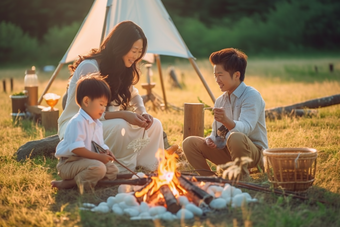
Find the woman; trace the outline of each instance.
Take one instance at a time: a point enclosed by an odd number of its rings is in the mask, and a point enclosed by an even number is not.
[[[90,73],[100,72],[102,76],[107,76],[106,80],[110,87],[112,96],[111,102],[106,111],[101,118],[103,126],[104,141],[108,146],[118,160],[132,170],[139,166],[152,171],[156,169],[158,162],[155,156],[156,152],[160,149],[164,150],[163,137],[163,129],[159,120],[154,118],[146,112],[142,99],[137,90],[133,85],[139,81],[139,72],[137,64],[146,52],[147,40],[141,28],[131,21],[125,21],[116,25],[114,28],[98,49],[92,49],[90,53],[80,57],[74,64],[69,66],[71,73],[68,90],[68,95],[65,108],[58,121],[58,133],[61,140],[65,135],[65,130],[69,120],[78,112],[79,108],[75,101],[75,93],[76,83],[80,77]],[[130,144],[142,138],[147,138],[148,135],[150,142],[140,149],[133,149]],[[126,169],[117,164],[120,172],[126,172]],[[127,110],[134,107],[134,112]]]

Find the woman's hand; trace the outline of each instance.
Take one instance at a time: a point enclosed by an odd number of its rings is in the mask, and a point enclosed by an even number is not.
[[[205,141],[207,145],[208,146],[212,148],[216,148],[216,145],[210,137],[206,137],[205,140]]]
[[[150,124],[148,123],[147,122],[147,121],[143,116],[136,113],[131,112],[127,111],[123,114],[125,114],[125,120],[130,123],[130,124],[139,126],[140,127],[145,128]]]
[[[149,129],[153,123],[153,117],[150,115],[146,113],[147,114],[144,114],[141,116],[145,118],[143,119],[145,119],[147,124],[148,124],[145,128],[145,130]]]

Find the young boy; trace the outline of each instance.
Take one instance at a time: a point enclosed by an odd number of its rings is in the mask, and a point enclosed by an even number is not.
[[[208,165],[206,159],[217,165],[226,163],[242,157],[248,157],[252,159],[251,163],[243,165],[240,178],[245,181],[249,175],[248,168],[259,166],[263,167],[263,161],[262,150],[268,148],[267,134],[265,120],[265,103],[258,91],[244,83],[245,72],[247,63],[247,56],[242,52],[233,48],[227,48],[212,53],[209,59],[213,67],[215,79],[220,88],[223,93],[216,101],[213,109],[214,115],[214,121],[211,135],[205,138],[194,136],[186,138],[183,142],[183,150],[189,162],[197,171],[201,175],[213,175]],[[216,141],[220,137],[224,142],[221,147]]]
[[[57,165],[58,175],[64,180],[51,182],[52,186],[61,189],[71,188],[77,185],[79,189],[83,188],[87,189],[92,188],[97,184],[97,182],[105,177],[111,180],[116,179],[119,170],[113,162],[113,156],[112,152],[108,150],[108,146],[104,144],[102,123],[99,120],[105,110],[108,103],[111,97],[110,89],[103,77],[96,73],[82,77],[77,83],[76,94],[76,102],[80,107],[79,111],[69,122],[67,126],[64,139],[60,141],[56,149],[55,156],[60,159]],[[101,154],[95,152],[92,141],[94,141],[107,151]]]

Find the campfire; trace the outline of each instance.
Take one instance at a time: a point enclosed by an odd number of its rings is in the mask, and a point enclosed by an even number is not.
[[[171,220],[183,218],[188,219],[198,216],[204,215],[204,211],[218,209],[225,209],[229,204],[233,207],[239,207],[244,203],[258,201],[252,198],[248,193],[244,193],[239,189],[229,184],[214,183],[199,181],[193,176],[187,177],[183,176],[176,169],[178,157],[176,153],[166,152],[164,157],[163,151],[157,153],[159,164],[157,172],[149,175],[148,176],[142,173],[138,173],[139,177],[134,176],[129,180],[115,180],[116,184],[120,184],[117,195],[109,197],[106,202],[102,202],[97,206],[93,204],[86,203],[79,209],[105,213],[113,211],[113,213],[120,215],[129,215],[133,220],[148,219],[158,219]],[[142,186],[130,186],[133,184]],[[142,175],[143,179],[139,179]]]
[[[168,212],[176,213],[182,208],[177,199],[177,198],[181,196],[185,196],[198,207],[202,201],[209,204],[214,197],[188,180],[186,178],[182,177],[180,173],[176,171],[176,162],[178,157],[175,153],[173,154],[165,153],[165,159],[160,156],[161,152],[158,152],[158,158],[160,162],[158,169],[158,173],[154,176],[152,176],[150,181],[142,188],[134,193],[134,195],[139,203],[143,201],[149,204],[154,205],[162,205],[166,207]]]

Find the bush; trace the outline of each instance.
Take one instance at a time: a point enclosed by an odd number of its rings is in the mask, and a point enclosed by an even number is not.
[[[66,52],[77,32],[80,26],[80,23],[75,22],[70,25],[59,28],[60,27],[54,27],[50,28],[43,38],[42,52],[44,64],[54,64],[58,63]]]
[[[32,64],[37,60],[38,56],[38,43],[37,39],[31,37],[23,32],[21,28],[11,23],[8,23],[4,21],[0,23],[0,64],[13,63],[19,62],[22,63],[27,63]]]

